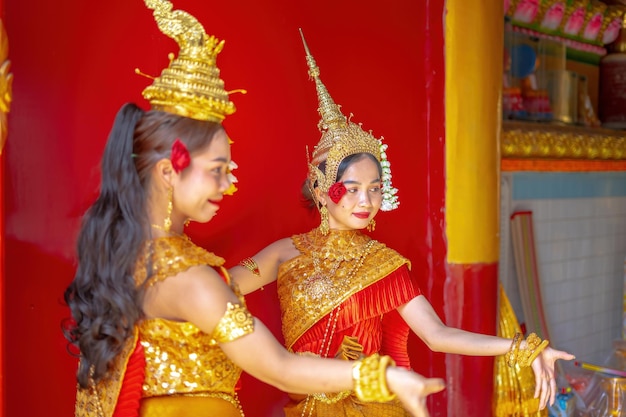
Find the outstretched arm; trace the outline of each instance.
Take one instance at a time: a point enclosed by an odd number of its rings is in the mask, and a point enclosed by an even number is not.
[[[337,392],[354,389],[356,380],[353,365],[357,362],[306,356],[299,356],[289,352],[276,340],[268,329],[257,319],[253,319],[254,329],[250,332],[231,341],[219,344],[229,358],[247,372],[258,379],[287,392],[307,394],[318,392]],[[190,322],[208,334],[212,334],[224,316],[228,303],[235,305],[240,304],[239,300],[213,269],[206,267],[193,267],[186,271],[156,284],[147,291],[144,303],[145,314],[149,317],[159,317]],[[438,378],[426,378],[414,372],[395,367],[389,367],[382,370],[383,377],[390,391],[395,393],[406,408],[416,417],[429,417],[424,399],[430,394],[441,391],[444,387],[443,380]]]
[[[398,309],[400,314],[416,335],[426,343],[432,351],[475,356],[493,356],[506,354],[511,348],[513,340],[495,336],[475,333],[447,326],[442,321],[424,296],[420,295]],[[574,359],[574,355],[547,347],[532,363],[532,367],[535,374],[536,384],[535,397],[539,397],[540,409],[544,409],[547,403],[551,404],[555,401],[556,391],[555,373],[554,366],[557,359],[569,360]],[[525,342],[521,342],[520,346],[521,350],[526,348]]]
[[[290,238],[286,238],[277,241],[271,244],[247,260],[249,267],[238,265],[229,269],[229,273],[234,282],[236,282],[243,294],[249,294],[276,280],[278,272],[278,268],[280,264],[299,255]]]

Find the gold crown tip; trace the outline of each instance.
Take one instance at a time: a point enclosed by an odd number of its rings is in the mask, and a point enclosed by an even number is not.
[[[299,30],[303,44],[305,51],[307,56],[311,56],[311,54],[305,39],[303,32],[301,28],[299,28]]]

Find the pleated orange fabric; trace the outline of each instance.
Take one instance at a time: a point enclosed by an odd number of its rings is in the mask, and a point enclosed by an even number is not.
[[[409,330],[408,326],[400,316],[395,309],[422,293],[412,279],[407,265],[403,265],[388,275],[351,296],[332,312],[321,319],[293,345],[293,349],[296,353],[305,351],[318,353],[322,345],[329,320],[335,320],[335,312],[339,311],[336,321],[336,326],[328,352],[328,356],[335,356],[345,335],[356,337],[363,348],[363,354],[368,355],[378,352],[391,355],[399,366],[410,367],[406,346]]]

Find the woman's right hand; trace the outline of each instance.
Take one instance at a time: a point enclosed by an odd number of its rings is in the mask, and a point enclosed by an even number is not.
[[[439,378],[427,378],[414,372],[398,367],[388,367],[386,375],[388,387],[399,399],[407,411],[409,411],[413,417],[429,417],[429,413],[426,404],[426,396],[442,391],[445,387],[445,383],[443,379]]]

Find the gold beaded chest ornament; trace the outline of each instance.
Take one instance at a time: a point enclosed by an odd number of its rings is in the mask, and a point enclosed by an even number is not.
[[[220,72],[216,65],[216,58],[223,48],[224,42],[206,34],[202,24],[193,16],[182,10],[173,10],[172,2],[165,0],[145,0],[146,6],[153,11],[154,18],[161,32],[175,40],[180,48],[178,57],[174,58],[173,53],[169,54],[170,63],[141,94],[150,102],[152,109],[163,111],[199,120],[221,123],[225,117],[235,112],[235,106],[229,99],[229,93],[225,90],[223,81],[220,77]],[[243,89],[236,91],[246,93]]]
[[[382,183],[383,201],[381,207],[381,211],[389,211],[398,207],[399,202],[396,194],[398,190],[392,186],[390,165],[386,155],[387,145],[382,143],[382,139],[377,139],[369,132],[365,132],[359,124],[354,123],[341,112],[340,106],[335,103],[320,79],[320,70],[310,52],[303,35],[300,30],[306,54],[306,59],[309,70],[308,74],[315,82],[319,104],[318,111],[321,117],[318,127],[322,135],[309,160],[308,167],[308,178],[311,189],[315,182],[322,192],[327,192],[337,179],[337,174],[341,161],[348,156],[359,153],[367,153],[372,155],[380,162],[382,169]],[[325,172],[319,170],[319,165],[326,161]]]

